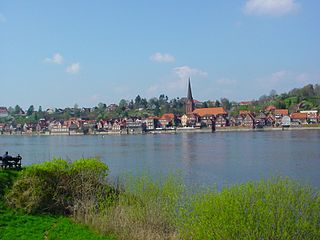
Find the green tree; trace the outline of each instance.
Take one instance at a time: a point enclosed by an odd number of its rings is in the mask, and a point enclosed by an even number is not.
[[[127,100],[123,99],[121,99],[119,103],[119,108],[123,111],[128,107],[128,103]]]
[[[34,111],[34,106],[32,105],[28,108],[27,112],[27,116],[31,116]]]
[[[20,114],[22,112],[22,108],[18,105],[16,105],[14,109],[14,113],[16,114]]]
[[[141,99],[140,95],[137,95],[135,99],[134,106],[136,109],[140,107]]]
[[[226,98],[223,98],[219,101],[221,101],[221,106],[226,110],[230,110],[232,105],[231,105],[230,101]]]
[[[98,109],[101,110],[105,110],[107,106],[106,105],[106,104],[100,102],[98,105]]]
[[[219,101],[217,99],[215,102],[215,107],[220,107],[221,105]]]

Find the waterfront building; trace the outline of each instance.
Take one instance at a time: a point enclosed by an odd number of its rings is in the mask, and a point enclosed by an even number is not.
[[[141,121],[143,120],[138,119],[134,120],[132,119],[128,119],[126,122],[126,126],[128,130],[128,133],[133,134],[141,134],[146,131],[146,124]]]
[[[289,116],[289,114],[288,109],[275,109],[274,113],[275,121],[276,126],[278,126],[282,124],[282,118],[285,116]]]
[[[242,125],[244,127],[251,128],[255,128],[255,120],[254,116],[250,113],[248,113],[243,120]]]
[[[154,129],[158,128],[159,124],[159,118],[157,117],[147,117],[149,118],[145,119],[146,130],[149,131],[156,130]]]
[[[4,117],[8,117],[9,115],[9,113],[6,107],[0,107],[0,118]]]
[[[292,124],[297,125],[303,124],[304,125],[308,124],[307,119],[307,113],[295,112],[296,113],[292,113],[290,116]]]
[[[300,111],[300,113],[304,113],[307,114],[307,119],[308,123],[318,123],[318,111],[316,110],[307,110],[303,111]]]
[[[213,119],[215,121],[218,117],[219,121],[218,127],[223,127],[228,125],[227,114],[223,107],[200,108],[195,108],[194,100],[192,94],[190,78],[189,77],[187,94],[186,107],[186,113],[181,119],[182,126],[192,126],[197,125],[211,127]]]
[[[172,113],[167,113],[165,114],[164,114],[159,118],[159,122],[162,127],[162,128],[171,127],[176,125],[176,116]]]

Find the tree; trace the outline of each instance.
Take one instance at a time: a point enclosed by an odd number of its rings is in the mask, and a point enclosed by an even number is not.
[[[270,92],[269,96],[273,99],[277,94],[276,90],[272,89]]]
[[[98,105],[98,109],[101,110],[105,110],[106,108],[106,104],[100,102]]]
[[[148,103],[146,98],[142,98],[140,102],[140,107],[144,108],[145,110],[147,107]]]
[[[123,111],[125,111],[128,106],[128,102],[124,99],[121,99],[119,103],[119,108]]]
[[[8,111],[10,115],[14,114],[15,111],[13,107],[10,106],[8,109]]]
[[[132,99],[128,104],[128,108],[132,110],[133,108],[134,110],[134,103]]]
[[[34,111],[34,106],[32,105],[28,108],[27,112],[27,116],[31,116]]]
[[[203,108],[208,108],[208,103],[207,102],[203,102],[202,107]]]
[[[139,108],[140,107],[141,99],[140,95],[137,95],[135,99],[135,100],[134,104],[135,108]]]
[[[40,105],[38,111],[40,113],[42,113],[42,107]]]
[[[16,114],[20,114],[22,111],[21,107],[18,105],[16,105],[14,109],[14,113]]]
[[[215,102],[215,107],[220,107],[221,105],[219,101],[217,99]]]
[[[230,101],[226,98],[222,98],[221,100],[221,104],[224,109],[226,110],[230,110],[232,105],[231,105]]]
[[[316,96],[320,97],[320,85],[319,84],[315,84],[314,88],[314,92]]]

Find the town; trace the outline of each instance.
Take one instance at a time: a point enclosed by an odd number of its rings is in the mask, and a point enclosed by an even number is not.
[[[318,127],[320,122],[319,107],[319,84],[314,86],[310,84],[300,89],[294,89],[287,94],[277,95],[274,90],[267,96],[263,96],[257,101],[251,101],[231,102],[227,99],[203,102],[193,99],[190,79],[189,78],[187,93],[187,97],[168,101],[168,97],[160,95],[159,99],[153,98],[148,101],[138,95],[134,101],[121,100],[119,104],[112,104],[108,106],[100,102],[97,107],[80,109],[77,105],[73,108],[59,109],[48,109],[43,112],[40,106],[37,112],[32,105],[26,112],[18,106],[14,108],[0,107],[0,135],[76,135],[99,134],[131,134],[154,133],[167,133],[201,131],[258,129],[274,129],[310,127]]]

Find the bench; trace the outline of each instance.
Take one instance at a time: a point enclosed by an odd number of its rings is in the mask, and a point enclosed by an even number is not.
[[[22,157],[19,155],[15,157],[9,156],[5,157],[1,157],[0,155],[0,165],[2,169],[5,168],[3,169],[12,168],[10,169],[14,168],[19,169],[21,168],[21,163]]]

